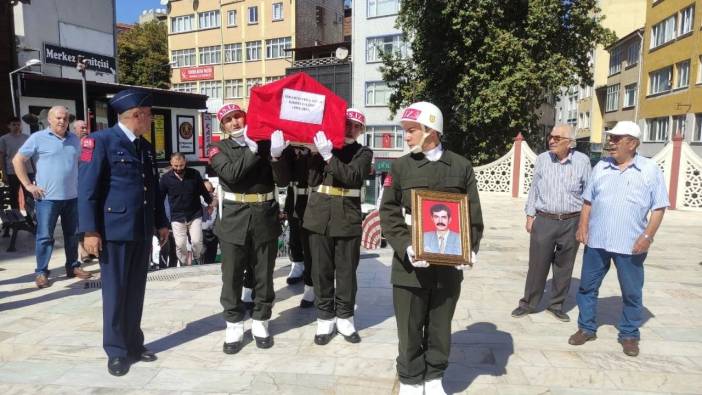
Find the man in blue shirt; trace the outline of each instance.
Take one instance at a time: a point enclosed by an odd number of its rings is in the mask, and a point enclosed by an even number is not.
[[[68,133],[69,113],[65,107],[55,106],[50,109],[48,115],[49,128],[32,134],[20,148],[12,162],[17,176],[24,187],[36,200],[36,210],[37,224],[35,250],[37,263],[35,282],[38,288],[44,288],[50,285],[48,278],[49,274],[48,265],[52,254],[54,242],[53,234],[59,215],[61,219],[66,259],[65,266],[67,277],[91,278],[92,274],[83,270],[78,259],[78,239],[76,233],[78,219],[77,206],[77,195],[79,140],[73,133]],[[31,158],[36,165],[36,181],[33,185],[27,173],[26,162]]]
[[[623,312],[619,325],[619,340],[626,355],[637,356],[639,352],[640,326],[643,320],[642,292],[644,276],[643,264],[669,202],[662,172],[653,160],[641,156],[635,152],[640,143],[641,131],[636,123],[622,120],[611,130],[606,132],[609,136],[606,148],[610,155],[598,163],[593,170],[590,180],[583,194],[584,203],[576,238],[585,245],[580,286],[576,299],[579,306],[578,331],[568,339],[571,345],[581,345],[588,341],[596,339],[596,307],[599,288],[613,259],[617,272],[623,299]]]

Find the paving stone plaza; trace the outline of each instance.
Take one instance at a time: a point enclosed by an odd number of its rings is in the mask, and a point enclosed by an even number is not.
[[[298,308],[303,284],[288,286],[284,281],[290,266],[287,258],[278,259],[275,273],[276,301],[270,326],[276,344],[270,350],[257,349],[248,331],[243,351],[233,356],[222,353],[224,324],[219,311],[220,271],[218,265],[175,268],[149,273],[143,323],[148,348],[159,355],[155,363],[136,363],[125,377],[112,377],[106,370],[107,360],[101,346],[101,301],[99,281],[67,279],[63,275],[63,250],[59,239],[51,263],[53,286],[40,290],[34,286],[33,238],[24,232],[18,241],[18,253],[5,253],[8,239],[0,239],[0,394],[100,393],[140,394],[163,393],[305,394],[389,394],[397,392],[394,361],[398,349],[389,278],[390,248],[363,252],[358,272],[359,285],[356,324],[363,341],[352,345],[337,335],[327,347],[314,345],[315,310]],[[572,320],[564,324],[543,311],[517,320],[509,315],[523,293],[528,253],[528,235],[524,230],[523,199],[514,199],[501,195],[481,194],[486,227],[477,266],[466,275],[453,324],[451,363],[443,382],[448,393],[501,394],[702,394],[702,212],[668,211],[645,265],[644,299],[646,320],[642,328],[641,354],[636,358],[624,356],[616,339],[621,303],[615,269],[611,269],[600,291],[598,340],[574,348],[566,340],[577,328],[575,299],[580,273],[582,248],[576,261],[570,293],[565,308]],[[87,266],[87,270],[98,272],[97,262]]]

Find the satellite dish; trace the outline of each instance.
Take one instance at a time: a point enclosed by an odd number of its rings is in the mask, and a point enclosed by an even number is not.
[[[164,5],[168,5],[169,1],[170,0],[160,0],[160,4],[166,6]]]
[[[335,57],[339,60],[346,60],[348,56],[349,52],[349,51],[347,48],[343,47],[338,47],[335,52]]]

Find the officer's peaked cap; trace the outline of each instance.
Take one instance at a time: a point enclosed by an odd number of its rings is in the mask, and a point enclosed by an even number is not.
[[[136,107],[151,107],[153,103],[153,98],[151,94],[145,91],[137,89],[127,89],[116,93],[109,102],[110,106],[119,114]]]

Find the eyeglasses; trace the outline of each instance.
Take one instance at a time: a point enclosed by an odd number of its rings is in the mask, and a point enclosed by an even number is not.
[[[549,140],[553,140],[557,143],[558,143],[564,140],[571,140],[570,138],[566,137],[551,135],[549,135],[548,138]]]
[[[618,143],[627,137],[628,136],[615,135],[611,135],[611,133],[608,137],[608,140],[612,143],[616,144]]]

